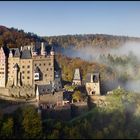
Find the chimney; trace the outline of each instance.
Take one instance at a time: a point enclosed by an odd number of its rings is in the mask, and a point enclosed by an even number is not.
[[[46,54],[46,52],[44,42],[41,42],[41,55],[45,56]]]

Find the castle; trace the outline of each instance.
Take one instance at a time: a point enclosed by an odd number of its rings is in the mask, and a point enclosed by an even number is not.
[[[50,92],[53,90],[59,90],[62,88],[61,79],[61,69],[56,66],[57,65],[58,65],[55,59],[55,53],[53,48],[52,46],[49,52],[45,49],[47,45],[43,42],[38,46],[38,44],[31,44],[30,46],[26,46],[19,48],[15,48],[9,49],[8,53],[5,52],[4,47],[1,47],[0,50],[0,87],[6,88],[7,87],[15,87],[30,86],[36,88],[38,85],[38,89],[40,93],[43,93]]]
[[[88,95],[93,96],[91,95],[95,96],[93,95],[99,95],[101,94],[100,89],[100,74],[97,72],[93,72],[95,73],[88,73],[87,75],[84,84],[85,82],[85,87]],[[72,82],[73,85],[81,86],[82,84],[82,79],[81,77],[79,68],[76,68],[74,74]]]
[[[101,94],[100,91],[100,77],[99,73],[88,73],[86,79],[86,88],[88,95],[100,95]]]

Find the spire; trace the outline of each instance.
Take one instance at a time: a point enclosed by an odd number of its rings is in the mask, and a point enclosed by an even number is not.
[[[20,57],[20,53],[19,48],[16,48],[15,51],[14,57]]]
[[[52,45],[50,53],[51,55],[55,55],[54,51],[54,47]]]
[[[18,64],[16,63],[13,67],[14,69],[18,70]]]
[[[0,51],[0,55],[4,56],[2,57],[5,58],[6,57],[3,47],[1,47]]]
[[[79,68],[76,68],[74,73],[73,82],[74,85],[81,85],[81,77]]]
[[[36,47],[34,46],[32,46],[32,56],[37,56],[37,54]]]
[[[77,80],[81,80],[80,73],[80,72],[79,68],[77,68],[75,69],[74,78],[72,79]]]
[[[10,49],[9,57],[13,57],[12,49],[11,51]]]
[[[17,86],[18,84],[18,64],[16,63],[13,68],[14,68],[14,86]]]

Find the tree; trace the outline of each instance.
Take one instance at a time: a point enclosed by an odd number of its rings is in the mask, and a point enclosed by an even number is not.
[[[1,137],[4,138],[12,138],[13,134],[13,119],[11,118],[7,118],[9,119],[5,122],[3,124],[1,131]]]
[[[80,91],[75,91],[73,95],[72,94],[72,99],[75,100],[79,102],[79,101],[83,100],[83,97]]]
[[[23,119],[22,124],[24,133],[24,137],[27,138],[40,138],[42,134],[42,126],[41,119],[34,107],[30,106],[29,106],[25,108],[24,108],[23,112],[22,116],[23,114]]]
[[[49,134],[47,138],[50,139],[59,139],[59,130],[54,129],[50,135]]]

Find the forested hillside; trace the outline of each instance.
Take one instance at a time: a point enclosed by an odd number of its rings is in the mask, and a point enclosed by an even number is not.
[[[30,42],[43,41],[43,39],[35,34],[33,33],[27,32],[29,33],[24,32],[24,30],[20,30],[15,28],[8,28],[4,26],[0,26],[0,46],[5,45],[3,46],[7,45],[9,47],[19,47],[23,45],[28,45],[32,43]]]
[[[0,109],[0,137],[3,139],[41,139],[98,139],[140,139],[140,104],[139,106],[140,98],[140,94],[135,94],[131,92],[128,92],[123,89],[115,89],[112,94],[106,96],[105,104],[99,107],[97,106],[93,108],[88,112],[69,121],[56,120],[47,118],[45,120],[41,120],[40,116],[37,113],[34,107],[30,106],[25,106],[27,107],[20,108],[11,114],[6,115],[2,114],[2,112]]]
[[[44,37],[48,42],[65,48],[71,45],[74,46],[76,46],[78,48],[82,48],[88,46],[90,46],[100,48],[114,48],[118,47],[122,45],[128,41],[136,41],[140,42],[140,38],[131,37],[121,36],[117,36],[101,34],[86,34],[84,35],[68,35],[58,36]]]
[[[29,45],[33,42],[42,41],[47,41],[49,44],[54,46],[56,52],[56,58],[62,69],[62,76],[63,80],[67,82],[71,82],[73,77],[73,73],[75,68],[80,68],[82,78],[84,83],[87,72],[100,72],[101,78],[102,88],[106,91],[114,88],[119,85],[124,85],[128,87],[132,87],[126,83],[129,81],[139,80],[140,74],[140,65],[139,54],[136,53],[140,51],[136,51],[133,53],[129,53],[128,48],[132,48],[129,50],[133,50],[138,48],[140,42],[140,38],[117,36],[99,34],[91,35],[68,35],[64,36],[44,37],[40,37],[33,33],[27,33],[22,30],[0,26],[0,46],[2,45],[10,47],[19,47],[25,45]],[[135,45],[122,47],[120,46],[130,41],[139,42],[135,47]],[[115,52],[115,55],[111,53],[114,48],[119,52]],[[118,56],[121,52],[125,52],[125,56]],[[99,56],[97,62],[94,58],[97,56]],[[133,87],[137,84],[134,83],[132,89],[136,89],[136,87]],[[103,53],[107,50],[106,56]],[[86,45],[91,46],[86,48]],[[79,57],[72,57],[77,56]]]

